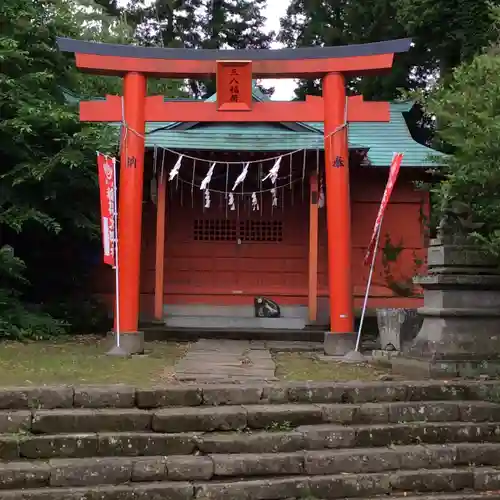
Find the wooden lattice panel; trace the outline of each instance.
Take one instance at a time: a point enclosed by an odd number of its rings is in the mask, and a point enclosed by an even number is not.
[[[242,241],[251,242],[281,242],[283,239],[283,226],[282,221],[251,220],[250,220],[249,220],[239,222],[239,237]]]
[[[263,242],[283,242],[283,225],[282,221],[272,220],[252,220],[238,221],[226,219],[195,219],[193,227],[193,237],[195,241],[221,241]]]
[[[195,219],[194,222],[193,235],[195,241],[237,241],[237,224],[235,220],[221,219]]]

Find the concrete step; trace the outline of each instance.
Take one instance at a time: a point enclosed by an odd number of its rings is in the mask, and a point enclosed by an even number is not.
[[[500,490],[500,406],[497,402],[499,382],[432,382],[259,384],[206,386],[178,385],[146,389],[137,389],[125,386],[0,389],[0,500],[209,500],[275,500],[301,498],[330,499],[420,496],[420,500],[491,500]]]
[[[289,317],[273,318],[241,317],[219,316],[197,316],[192,315],[188,316],[166,316],[164,320],[165,325],[170,328],[210,329],[218,328],[233,329],[267,329],[290,330],[301,330],[306,328],[306,320],[301,318],[287,318]]]
[[[130,499],[148,500],[166,498],[173,500],[211,499],[218,500],[276,500],[296,498],[333,499],[374,497],[388,495],[409,498],[403,494],[433,494],[426,498],[443,500],[447,496],[438,494],[457,493],[450,499],[473,498],[473,492],[484,492],[484,498],[498,497],[500,482],[498,469],[482,467],[400,470],[391,472],[279,477],[234,480],[230,478],[210,481],[161,481],[148,479],[162,477],[168,469],[167,457],[159,462],[143,461],[141,466],[137,460],[134,468],[130,460],[124,464],[108,464],[104,473],[104,463],[80,462],[78,467],[73,467],[66,461],[53,470],[41,465],[36,468],[26,464],[2,474],[1,490],[1,500],[66,500],[97,499],[101,500]],[[112,479],[117,485],[95,482]],[[22,485],[20,490],[16,490],[14,485]],[[179,470],[187,470],[183,464]],[[81,485],[75,487],[69,484]]]
[[[477,443],[500,442],[500,425],[496,423],[462,423],[458,422],[442,423],[419,423],[405,424],[341,426],[337,425],[321,425],[301,426],[289,431],[260,431],[248,433],[235,432],[217,433],[206,433],[195,437],[196,449],[202,454],[221,453],[225,454],[242,453],[264,453],[291,452],[305,450],[338,449],[364,447],[376,447],[393,445],[431,444],[442,444],[468,442]]]
[[[179,317],[214,317],[237,318],[255,318],[255,311],[253,305],[240,305],[232,306],[191,304],[193,305],[164,305],[164,313],[167,318],[172,316]],[[280,306],[281,318],[293,318],[306,320],[308,317],[308,308],[305,306]]]
[[[52,459],[47,461],[14,461],[0,464],[0,490],[22,488],[116,485],[132,482],[175,481],[218,481],[226,479],[246,479],[289,476],[329,476],[343,474],[365,474],[444,469],[461,471],[461,467],[500,466],[500,444],[461,443],[453,445],[420,445],[373,448],[305,451],[284,453],[190,455],[137,457],[117,457]]]
[[[409,496],[405,493],[401,494],[396,493],[391,495],[391,499],[418,500],[493,500],[500,500],[500,492],[487,491],[483,492],[475,492],[469,491],[465,493],[455,493],[451,494],[445,493],[439,493],[427,495]],[[385,497],[375,497],[367,498],[364,500],[380,500]],[[290,499],[293,500],[300,500],[298,499]]]
[[[125,409],[59,409],[34,411],[31,419],[26,411],[10,412],[0,412],[0,421],[4,420],[8,425],[0,428],[0,433],[30,432],[34,434],[58,434],[112,432],[144,432],[149,431],[174,433],[200,431],[204,432],[252,429],[275,429],[284,426],[291,428],[299,426],[329,423],[338,424],[380,424],[414,422],[496,422],[500,421],[500,404],[481,402],[436,401],[426,402],[367,403],[358,405],[352,404],[308,404],[252,405],[209,407],[189,407],[163,408],[155,410]]]
[[[402,493],[392,493],[390,496],[391,499],[418,500],[500,500],[500,492],[487,491],[483,492],[478,492],[466,491],[468,492],[456,493],[445,493],[425,494],[423,495],[419,494],[415,496],[413,495],[409,496],[406,492]],[[363,500],[380,500],[390,498],[386,495],[381,496],[366,498]],[[318,499],[306,496],[312,500],[327,500],[325,499]],[[292,498],[286,500],[305,500],[298,498]],[[341,500],[349,500],[345,498]]]
[[[163,407],[188,407],[207,406],[296,403],[349,403],[354,404],[383,402],[454,401],[475,401],[498,400],[500,381],[458,381],[441,381],[347,382],[343,383],[329,382],[307,382],[272,384],[267,383],[208,385],[196,386],[188,384],[180,384],[149,388],[136,388],[124,385],[83,386],[25,387],[0,388],[0,410],[17,412],[16,417],[8,418],[10,414],[0,413],[0,432],[11,432],[1,430],[2,425],[6,426],[5,420],[11,422],[13,428],[27,420],[28,427],[32,411],[40,410],[82,408],[93,409],[135,409],[151,409]]]
[[[214,481],[207,483],[198,483],[195,488],[196,498],[224,500],[262,500],[266,499],[311,498],[335,499],[344,498],[362,498],[367,496],[433,492],[459,492],[465,490],[495,490],[500,484],[497,478],[498,470],[489,468],[476,468],[472,469],[443,469],[433,470],[399,471],[389,474],[385,473],[371,474],[346,474],[329,476],[299,477],[237,481]]]
[[[96,500],[166,500],[193,500],[195,486],[188,484],[166,482],[149,483],[114,486],[104,486],[85,488],[44,488],[20,491],[3,491],[2,500]],[[500,493],[493,491],[476,492],[468,491],[460,493],[440,493],[411,496],[404,494],[393,493],[390,498],[409,500],[500,500]],[[326,498],[322,499],[309,497],[290,498],[286,500],[327,500]],[[388,497],[384,496],[365,498],[365,500],[380,500]],[[260,497],[260,500],[267,500],[267,497]]]
[[[187,455],[194,454],[281,453],[313,450],[387,446],[391,445],[474,443],[500,443],[500,422],[471,423],[467,422],[419,422],[407,424],[351,425],[353,426],[324,424],[300,426],[294,429],[244,432],[171,433],[143,432],[112,432],[36,435],[0,435],[0,460],[68,458],[81,458],[121,456]]]
[[[141,327],[147,341],[166,341],[191,342],[201,339],[218,339],[227,340],[227,339],[252,341],[256,340],[265,341],[271,340],[278,341],[294,341],[323,342],[325,333],[328,329],[328,326],[318,327],[309,325],[304,329],[293,330],[274,328],[276,329],[248,328],[235,328],[229,329],[225,327],[211,328],[202,327],[198,328],[186,328],[182,327],[174,328],[166,326],[164,322],[160,323],[144,323]],[[363,342],[363,345],[373,345],[373,341]],[[379,348],[379,342],[378,342],[373,348]]]

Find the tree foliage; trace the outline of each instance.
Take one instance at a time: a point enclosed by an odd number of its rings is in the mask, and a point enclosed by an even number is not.
[[[362,0],[292,0],[285,16],[281,20],[280,40],[289,47],[339,45],[373,42],[412,36],[415,44],[408,53],[397,55],[392,71],[383,76],[354,79],[349,82],[350,90],[362,93],[366,98],[391,99],[399,97],[400,91],[425,88],[430,78],[449,71],[462,62],[469,60],[494,39],[494,19],[491,14],[491,6],[499,4],[498,0],[477,0],[473,2],[466,0],[380,0],[369,2]],[[303,97],[304,93],[319,93],[321,82],[301,81],[297,91],[298,97]]]
[[[361,43],[375,42],[383,40],[405,37],[407,33],[402,25],[394,21],[397,13],[395,0],[379,0],[375,2],[366,2],[359,0],[341,0],[334,2],[326,0],[292,0],[285,17],[281,18],[281,29],[278,40],[290,47],[312,46],[334,46]],[[419,74],[428,70],[424,67],[412,72],[419,62],[414,50],[409,53],[398,57],[392,71],[383,77],[359,78],[348,81],[349,91],[363,94],[368,98],[391,99],[397,95],[398,88],[412,88],[422,84],[425,75]],[[303,98],[305,94],[319,94],[321,90],[321,81],[299,81],[297,96]]]
[[[349,92],[361,94],[367,99],[382,100],[393,100],[399,98],[410,92],[426,90],[430,83],[446,77],[458,64],[469,61],[496,38],[496,19],[493,14],[494,8],[500,4],[500,0],[380,0],[370,2],[363,0],[292,0],[285,16],[281,20],[279,40],[289,47],[312,46],[329,46],[373,42],[408,37],[412,38],[414,43],[408,53],[396,55],[392,70],[381,75],[350,79],[347,84]],[[406,118],[413,138],[422,143],[430,143],[433,133],[433,123],[421,104],[412,109]],[[321,84],[319,80],[300,80],[296,92],[297,97],[302,100],[305,94],[321,94]]]
[[[428,60],[433,71],[438,73],[444,78],[463,62],[469,62],[486,47],[492,42],[496,40],[496,17],[493,9],[500,4],[497,0],[397,0],[397,20],[404,28],[408,34],[414,38],[417,52],[428,54]]]
[[[2,0],[0,7],[0,158],[0,336],[9,337],[37,336],[61,333],[67,325],[50,317],[47,313],[73,295],[81,297],[84,286],[78,286],[86,267],[81,265],[98,244],[98,194],[95,162],[96,150],[113,152],[117,145],[117,134],[111,127],[79,123],[78,107],[68,105],[66,90],[89,95],[103,88],[104,82],[79,75],[74,68],[74,63],[68,55],[60,53],[56,47],[56,36],[80,37],[86,31],[81,12],[75,4],[65,0]],[[108,25],[107,30],[111,39],[117,23]]]
[[[109,13],[121,12],[135,31],[134,39],[142,45],[176,48],[235,49],[269,48],[274,35],[264,32],[265,18],[262,13],[268,0],[157,0],[145,6],[135,1],[131,1],[121,8],[117,8],[115,0],[96,0]],[[215,93],[215,81],[188,80],[188,89],[192,97],[205,98]],[[266,93],[271,93],[273,89],[263,89]]]
[[[428,98],[426,103],[428,110],[436,116],[438,125],[437,138],[446,145],[450,154],[446,157],[444,166],[439,168],[439,173],[444,175],[444,180],[434,185],[431,190],[436,203],[437,215],[455,200],[466,204],[471,208],[474,220],[485,224],[477,236],[489,251],[500,257],[500,167],[499,163],[500,153],[500,50],[496,48],[474,58],[471,62],[460,65],[450,76],[449,82],[436,88]]]

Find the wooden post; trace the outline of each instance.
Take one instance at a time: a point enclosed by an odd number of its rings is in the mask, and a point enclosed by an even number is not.
[[[124,119],[127,126],[122,128],[122,136],[119,185],[119,219],[118,228],[119,268],[118,272],[120,292],[119,302],[120,308],[120,329],[122,334],[122,348],[129,353],[138,353],[143,352],[143,342],[138,330],[140,287],[140,259],[141,249],[144,159],[145,145],[145,121],[144,116],[146,93],[146,77],[138,73],[127,73],[124,77],[124,92],[123,103]]]
[[[162,321],[163,317],[164,300],[164,259],[165,237],[166,211],[166,196],[167,186],[165,180],[166,176],[166,172],[162,172],[158,181],[157,210],[156,229],[155,264],[155,283],[154,306],[154,317],[156,321]]]
[[[328,270],[330,302],[330,331],[325,338],[325,351],[329,354],[345,354],[355,342],[354,329],[351,266],[351,229],[347,127],[342,127],[347,119],[345,77],[340,73],[330,73],[323,78],[323,94],[325,110],[324,128],[325,140],[325,160],[328,260]]]
[[[315,171],[310,177],[310,195],[309,218],[309,255],[308,278],[308,306],[309,322],[314,323],[317,319],[318,274],[318,200],[319,202],[317,173]]]

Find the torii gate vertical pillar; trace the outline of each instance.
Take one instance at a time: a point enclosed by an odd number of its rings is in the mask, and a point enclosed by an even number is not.
[[[351,267],[351,221],[348,155],[348,126],[338,129],[347,122],[345,77],[340,73],[330,73],[323,78],[323,95],[325,110],[324,124],[325,144],[326,207],[327,213],[328,269],[330,317],[330,331],[325,334],[324,350],[327,355],[344,355],[355,347]]]
[[[145,128],[146,76],[131,71],[123,77],[124,85],[123,109],[126,126],[122,131],[119,186],[118,256],[119,260],[118,274],[120,297],[119,295],[121,344],[122,350],[130,354],[144,353],[144,341],[143,334],[138,331],[140,292],[140,268],[141,246],[145,140],[144,136]]]

